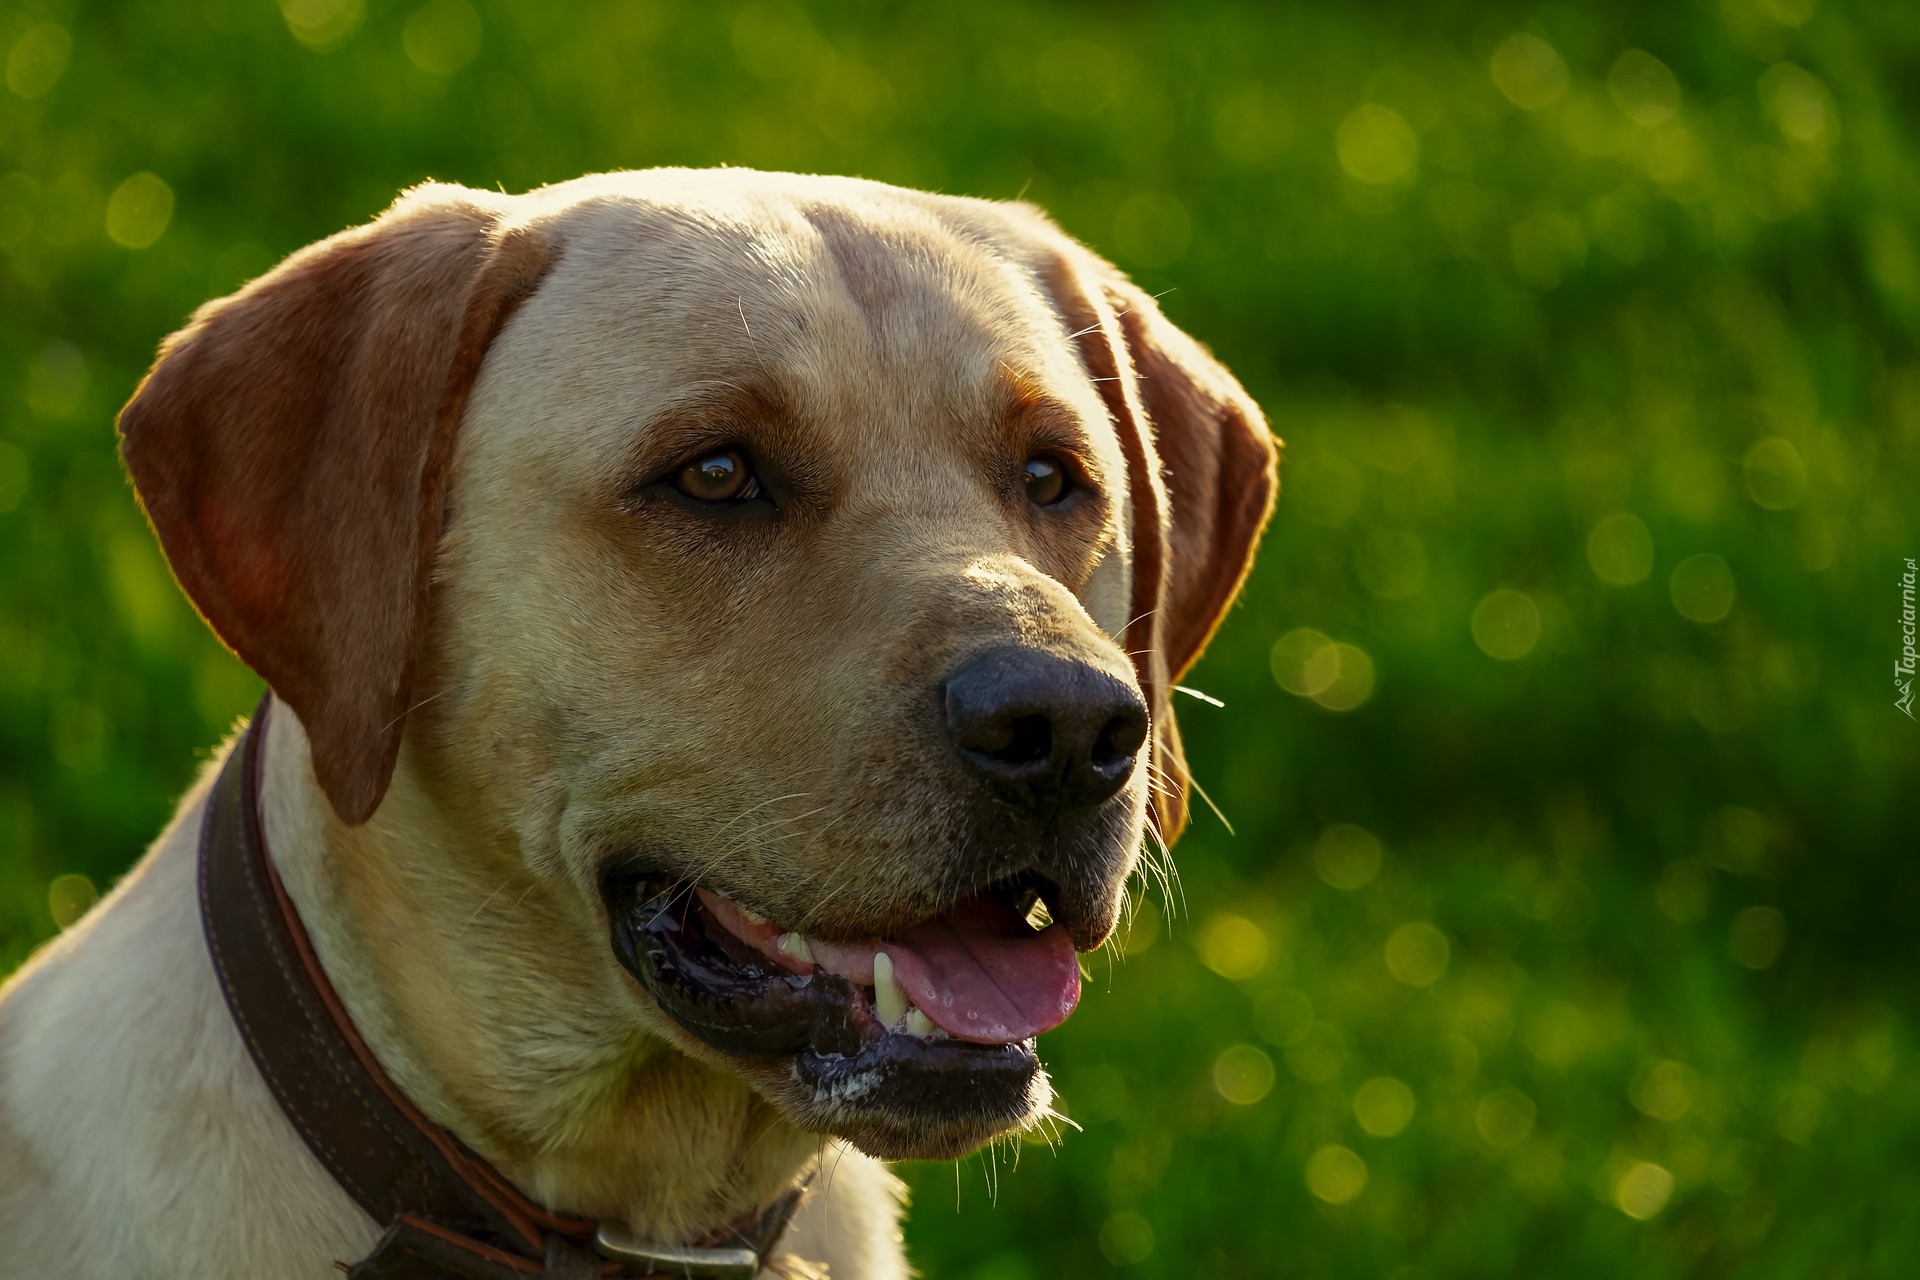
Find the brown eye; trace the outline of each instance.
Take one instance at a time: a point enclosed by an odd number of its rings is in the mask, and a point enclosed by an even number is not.
[[[682,468],[676,478],[676,487],[688,496],[704,502],[725,503],[755,497],[758,493],[758,483],[749,465],[737,450],[726,449],[700,456]]]
[[[1067,468],[1059,458],[1050,454],[1038,454],[1025,463],[1025,487],[1028,499],[1038,506],[1050,506],[1059,502],[1068,493],[1069,483]]]

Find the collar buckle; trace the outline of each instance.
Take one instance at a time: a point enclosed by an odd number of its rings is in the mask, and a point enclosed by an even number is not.
[[[649,1267],[653,1272],[666,1276],[682,1276],[704,1280],[752,1280],[761,1271],[762,1261],[757,1250],[745,1247],[706,1247],[659,1245],[639,1241],[623,1226],[604,1222],[599,1228],[595,1240],[595,1247],[602,1257],[632,1265]]]

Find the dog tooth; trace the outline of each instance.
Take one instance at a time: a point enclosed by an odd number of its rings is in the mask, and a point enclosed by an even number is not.
[[[739,903],[734,903],[736,908],[744,918],[754,925],[764,925],[768,923],[767,917]]]
[[[926,1014],[916,1007],[909,1007],[905,1016],[905,1028],[908,1033],[921,1038],[931,1038],[936,1030],[936,1026]]]
[[[910,1007],[904,988],[895,980],[891,958],[883,951],[875,952],[874,961],[876,1015],[884,1027],[893,1028],[900,1024]]]
[[[779,950],[804,964],[811,964],[815,962],[810,946],[804,936],[796,932],[787,932],[778,938],[776,944]]]

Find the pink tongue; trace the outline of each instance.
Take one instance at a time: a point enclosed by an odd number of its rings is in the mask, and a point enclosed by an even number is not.
[[[919,926],[884,945],[893,963],[895,977],[916,1006],[936,1024],[958,1039],[985,1044],[1012,1043],[1046,1031],[1062,1023],[1078,1004],[1080,972],[1073,947],[1063,928],[1055,925],[1037,933],[997,904],[975,901]]]

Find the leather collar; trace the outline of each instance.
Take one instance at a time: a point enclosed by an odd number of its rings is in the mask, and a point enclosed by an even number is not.
[[[225,764],[207,802],[200,843],[199,896],[205,934],[217,977],[240,1034],[280,1107],[322,1165],[385,1232],[371,1256],[343,1268],[352,1280],[520,1280],[532,1276],[568,1278],[665,1276],[751,1277],[767,1264],[806,1188],[797,1188],[692,1247],[651,1246],[631,1240],[618,1227],[552,1213],[526,1198],[492,1166],[422,1114],[389,1078],[353,1025],[321,966],[267,851],[258,806],[269,693]]]

